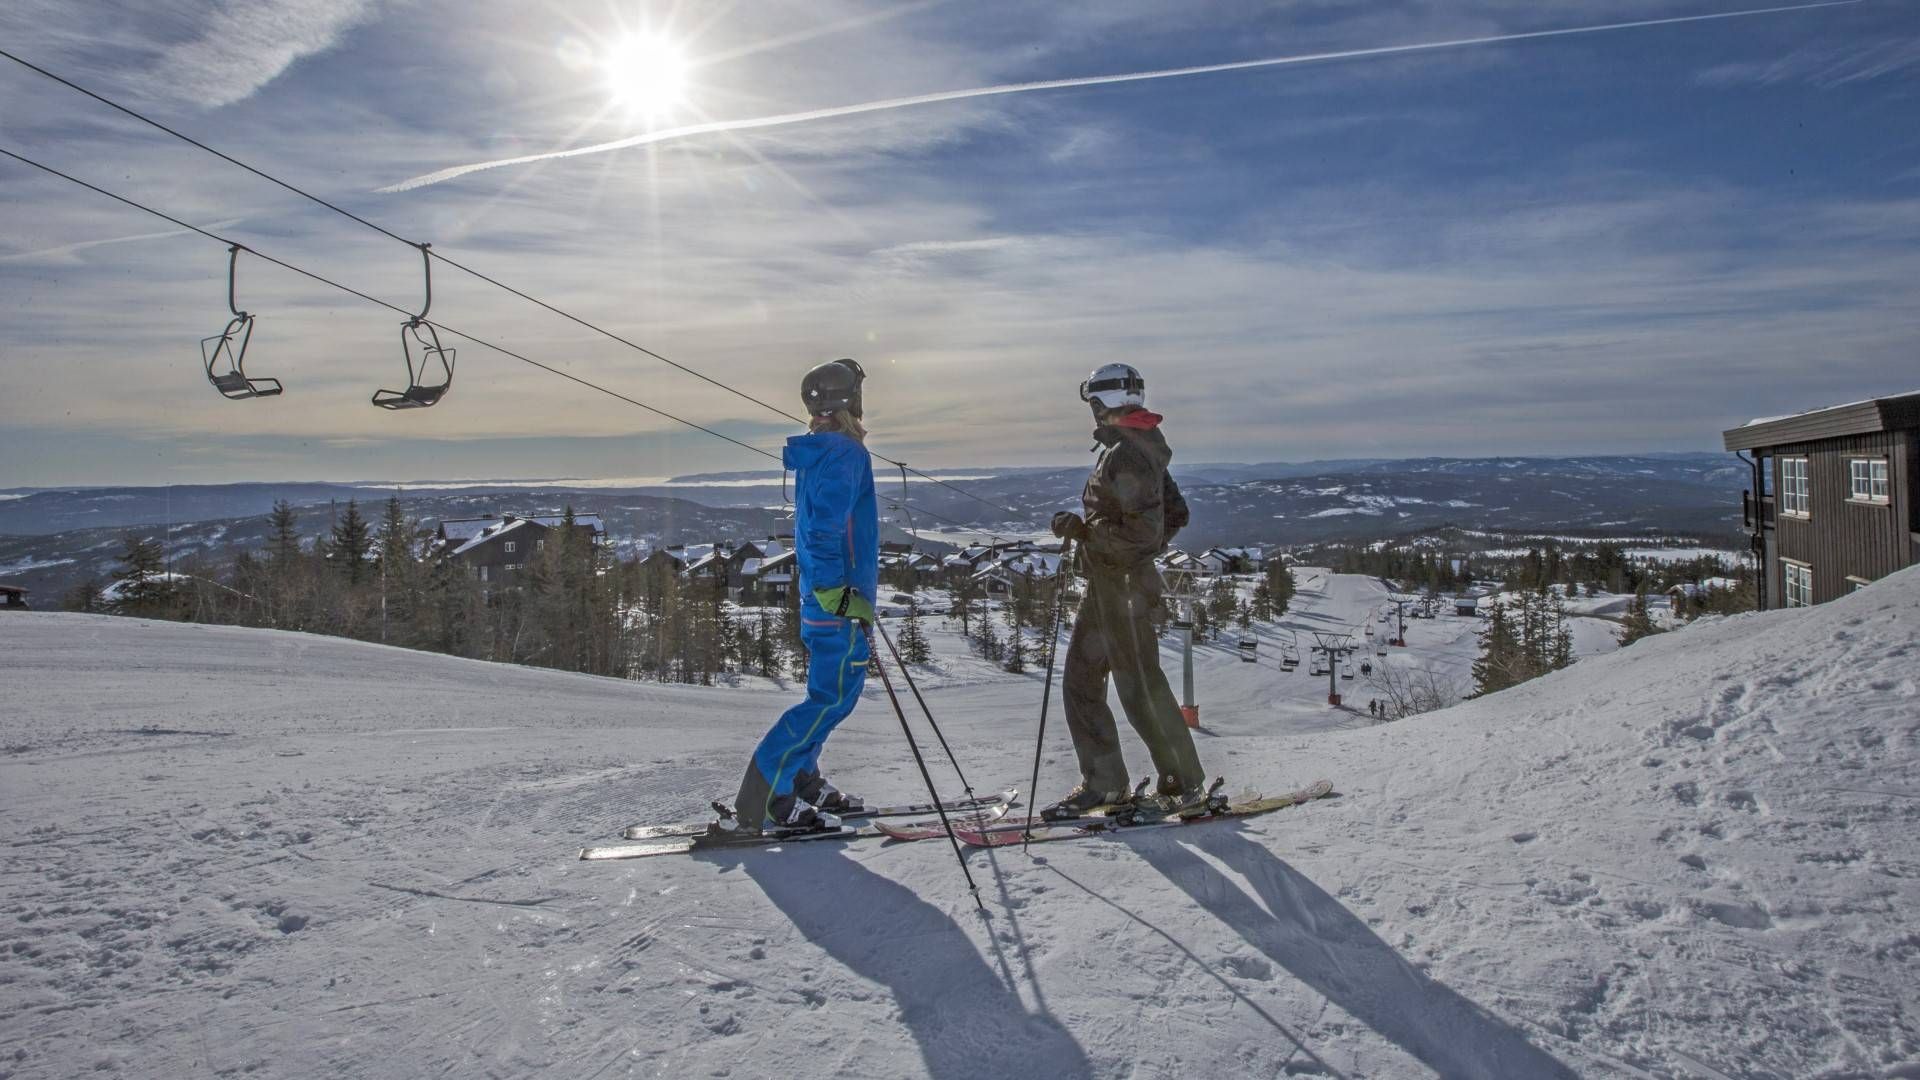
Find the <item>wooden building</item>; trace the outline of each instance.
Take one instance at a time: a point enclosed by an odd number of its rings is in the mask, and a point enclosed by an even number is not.
[[[498,518],[452,519],[441,521],[429,554],[458,563],[477,579],[490,584],[510,583],[565,521],[562,515],[522,516],[506,513]],[[574,530],[590,545],[600,544],[606,535],[598,514],[575,515]]]
[[[1723,432],[1724,446],[1748,463],[1754,479],[1744,498],[1745,518],[1762,571],[1758,599],[1761,609],[1803,606],[1832,599],[1920,561],[1920,391],[1755,421]]]
[[[20,586],[0,584],[0,609],[26,610],[29,606],[26,599],[28,594],[28,590]]]

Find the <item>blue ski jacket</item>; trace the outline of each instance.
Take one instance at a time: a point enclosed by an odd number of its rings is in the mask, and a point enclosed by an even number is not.
[[[795,471],[795,536],[803,605],[816,608],[813,592],[850,585],[871,601],[877,600],[879,540],[877,505],[870,457],[860,442],[840,432],[822,432],[790,437],[783,452],[783,465]]]

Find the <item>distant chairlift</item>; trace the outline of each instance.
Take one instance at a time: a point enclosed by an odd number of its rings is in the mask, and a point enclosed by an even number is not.
[[[431,244],[421,243],[420,248],[425,269],[425,302],[420,313],[402,324],[401,337],[409,378],[408,387],[399,391],[380,389],[370,398],[373,405],[392,410],[430,407],[442,399],[453,380],[456,350],[442,347],[434,326],[425,320],[431,305],[431,258],[428,252]],[[423,381],[434,367],[438,368],[437,382]]]
[[[230,246],[229,279],[229,306],[232,316],[222,333],[202,339],[201,345],[207,378],[213,387],[226,398],[233,400],[280,395],[284,390],[279,380],[267,377],[253,378],[246,375],[243,366],[255,317],[238,309],[235,297],[235,274],[240,246],[236,244]]]
[[[1354,665],[1350,662],[1343,662],[1341,666],[1340,677],[1344,680],[1351,680],[1355,678]]]
[[[1257,663],[1257,654],[1258,640],[1252,637],[1242,637],[1238,643],[1239,654],[1242,662]]]

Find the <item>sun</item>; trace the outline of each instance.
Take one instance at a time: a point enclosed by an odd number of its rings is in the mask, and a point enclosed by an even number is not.
[[[622,38],[605,51],[601,63],[607,86],[615,103],[635,114],[658,116],[683,101],[687,86],[688,62],[680,46],[667,38],[651,34],[634,34]]]

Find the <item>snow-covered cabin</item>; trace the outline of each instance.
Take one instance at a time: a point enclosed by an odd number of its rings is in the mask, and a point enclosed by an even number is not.
[[[1257,547],[1213,547],[1201,557],[1211,566],[1218,565],[1213,574],[1226,574],[1257,573],[1265,568],[1265,556]]]
[[[520,515],[508,513],[495,518],[453,519],[440,522],[429,550],[430,555],[457,563],[482,582],[495,583],[510,581],[564,524],[564,515]],[[574,529],[590,546],[604,543],[605,528],[598,514],[576,514],[574,520]]]
[[[1454,599],[1454,611],[1457,616],[1475,617],[1479,614],[1484,595],[1476,592],[1458,594]]]
[[[797,572],[797,552],[789,548],[761,559],[747,561],[742,567],[742,581],[739,598],[742,602],[756,602],[764,604],[784,604],[789,603]]]
[[[29,607],[27,600],[28,590],[23,586],[0,584],[0,609],[25,610]]]

